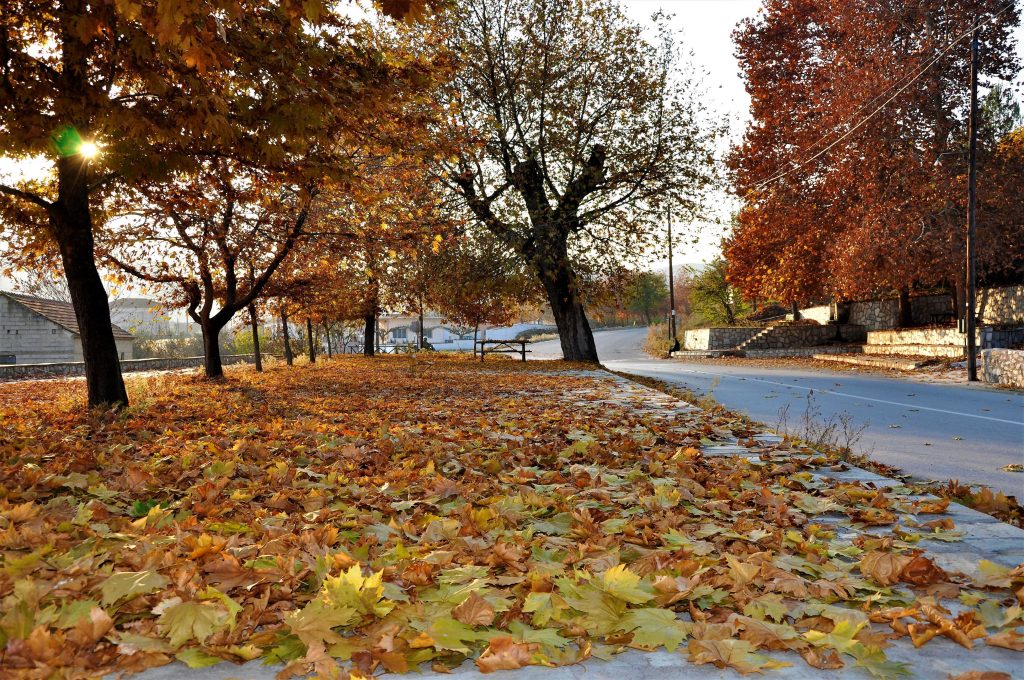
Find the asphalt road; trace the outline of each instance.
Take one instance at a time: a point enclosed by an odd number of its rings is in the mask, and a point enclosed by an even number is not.
[[[855,430],[863,429],[853,449],[922,479],[957,479],[964,483],[984,484],[1024,499],[1024,473],[1000,470],[1008,464],[1024,464],[1024,394],[978,385],[931,384],[897,376],[806,368],[771,368],[652,359],[641,350],[647,329],[626,329],[595,332],[600,359],[610,369],[674,382],[703,394],[711,393],[721,403],[777,430],[783,410],[790,429],[800,428],[806,413],[819,425],[847,418]],[[533,344],[533,359],[561,359],[558,340]]]

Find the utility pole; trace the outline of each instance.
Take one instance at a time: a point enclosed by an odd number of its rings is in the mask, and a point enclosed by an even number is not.
[[[976,330],[976,242],[977,161],[978,93],[979,47],[979,26],[976,18],[971,45],[971,83],[969,131],[970,135],[969,148],[969,158],[968,205],[966,247],[967,262],[966,301],[967,365],[969,382],[977,381]]]
[[[672,236],[671,209],[667,210],[668,248],[669,276],[670,312],[670,352],[680,351],[680,347],[677,336],[676,321],[676,308],[674,292],[674,270],[673,259]]]

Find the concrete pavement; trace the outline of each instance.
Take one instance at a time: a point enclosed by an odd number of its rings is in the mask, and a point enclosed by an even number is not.
[[[723,363],[652,359],[642,351],[646,328],[598,331],[595,336],[601,360],[609,369],[665,380],[704,394],[711,394],[721,403],[773,428],[785,409],[790,428],[809,413],[818,424],[848,414],[854,428],[864,428],[854,450],[923,479],[956,479],[965,483],[984,484],[1020,498],[1024,497],[1024,473],[1003,471],[1004,465],[1024,463],[1024,393],[978,385],[929,384],[893,375],[870,374],[809,368],[766,368]],[[558,340],[533,344],[533,359],[562,358]]]

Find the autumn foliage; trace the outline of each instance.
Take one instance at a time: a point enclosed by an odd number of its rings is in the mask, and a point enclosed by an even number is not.
[[[626,650],[681,649],[690,661],[751,673],[803,660],[815,668],[861,667],[880,678],[907,671],[884,654],[890,638],[909,638],[916,646],[940,636],[968,648],[984,644],[1021,649],[1015,623],[1024,594],[1024,572],[984,561],[970,574],[946,572],[929,556],[928,545],[961,537],[944,511],[948,502],[829,476],[834,461],[782,444],[761,444],[745,422],[685,407],[638,409],[628,382],[571,366],[439,359],[354,359],[257,372],[232,368],[233,381],[213,383],[187,374],[130,379],[134,407],[122,413],[81,411],[82,396],[72,381],[7,384],[0,393],[0,634],[3,676],[46,677],[57,671],[94,676],[110,670],[137,671],[177,659],[193,667],[263,658],[293,673],[404,672],[425,663],[444,671],[471,657],[483,671],[573,663]],[[705,456],[702,446],[736,439],[752,456]],[[959,596],[956,615],[947,600]]]
[[[734,185],[744,203],[733,235],[725,244],[730,280],[750,298],[800,302],[830,297],[845,299],[942,284],[961,288],[965,277],[966,153],[971,28],[976,16],[981,22],[981,71],[983,83],[998,78],[1012,80],[1019,67],[1009,34],[1020,21],[1020,6],[995,0],[871,3],[816,0],[771,0],[760,15],[742,23],[733,36],[751,100],[752,122],[731,157]],[[1006,146],[1015,143],[987,130],[982,134],[980,160],[979,275],[999,277],[1020,266],[1022,215],[1019,205],[1000,204],[1001,198],[1021,194],[1021,167],[1010,167]]]

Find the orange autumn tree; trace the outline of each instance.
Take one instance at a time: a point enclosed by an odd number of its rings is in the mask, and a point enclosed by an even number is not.
[[[986,79],[1011,77],[1017,65],[1011,49],[1010,32],[1019,22],[1019,8],[994,0],[963,2],[832,3],[821,0],[771,0],[761,15],[742,24],[735,34],[738,54],[752,100],[753,120],[731,159],[734,186],[745,203],[725,250],[730,263],[730,280],[749,297],[801,302],[821,296],[856,297],[899,289],[905,298],[910,287],[962,282],[966,119],[970,29],[976,16],[982,22],[982,76]],[[981,269],[997,268],[1002,255],[990,247],[981,254]],[[1009,234],[991,228],[982,240],[992,244],[1004,242]],[[994,169],[983,152],[982,181]]]
[[[366,69],[362,58],[377,62],[387,59],[371,46],[352,41],[343,7],[323,0],[207,0],[191,2],[96,0],[7,0],[0,15],[0,75],[0,148],[6,160],[44,159],[51,169],[41,181],[22,176],[0,183],[0,229],[16,250],[9,252],[11,258],[48,249],[59,255],[81,331],[89,405],[128,403],[112,332],[106,293],[96,265],[96,235],[105,225],[104,204],[110,193],[191,165],[196,158],[243,155],[256,160],[276,159],[322,134],[322,111],[338,104],[331,93],[339,82],[371,84],[379,69]],[[395,13],[423,13],[422,0],[388,0],[385,9]]]

